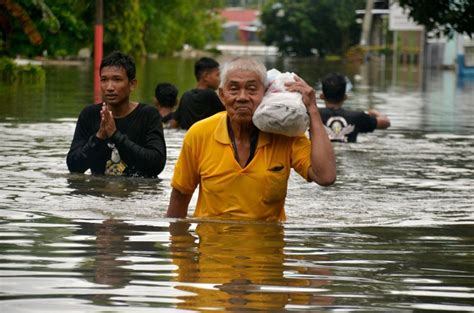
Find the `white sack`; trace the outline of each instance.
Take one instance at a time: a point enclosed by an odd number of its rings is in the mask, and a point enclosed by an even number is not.
[[[253,116],[253,122],[261,131],[289,136],[295,136],[303,134],[309,128],[309,119],[306,108],[302,100],[302,95],[297,92],[287,92],[285,86],[285,82],[294,82],[294,73],[280,73],[277,69],[273,69],[267,72],[267,79],[269,86],[265,94],[261,103],[257,108]]]

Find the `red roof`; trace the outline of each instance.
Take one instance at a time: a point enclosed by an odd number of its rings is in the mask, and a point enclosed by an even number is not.
[[[258,10],[245,9],[237,8],[226,8],[221,11],[220,14],[226,21],[227,22],[235,22],[242,26],[243,25],[247,25],[258,20],[260,13]]]

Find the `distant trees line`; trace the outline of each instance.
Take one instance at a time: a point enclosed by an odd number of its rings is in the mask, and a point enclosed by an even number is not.
[[[455,33],[470,35],[471,39],[474,33],[474,0],[398,0],[400,5],[408,10],[409,15],[420,24],[424,25],[427,31],[432,31],[436,36],[444,35],[451,38]]]
[[[218,15],[213,9],[223,6],[221,0],[149,0],[145,1],[135,0],[121,0],[119,1],[104,1],[104,52],[119,50],[136,55],[151,53],[166,55],[181,49],[185,43],[199,49],[204,47],[207,43],[220,39],[221,23]],[[49,56],[58,57],[77,54],[80,49],[86,47],[92,48],[94,36],[95,1],[55,0],[0,0],[0,54],[12,56],[17,55],[36,56],[47,52]]]
[[[267,1],[263,9],[261,18],[264,26],[262,37],[265,43],[277,45],[283,53],[291,55],[310,55],[317,53],[323,56],[327,54],[342,54],[352,45],[358,44],[360,38],[361,26],[356,23],[356,10],[365,8],[365,0],[300,0],[296,1],[290,0]]]
[[[166,55],[181,49],[186,44],[198,49],[204,48],[207,43],[218,41],[221,33],[221,20],[216,10],[229,2],[220,0],[146,0],[122,0],[120,1],[104,1],[104,51],[120,50],[136,55],[151,53]],[[95,12],[95,1],[64,0],[60,1],[32,0],[0,0],[0,7],[5,8],[0,15],[0,26],[2,30],[2,36],[0,40],[0,53],[12,56],[19,54],[30,56],[40,55],[47,52],[49,56],[58,57],[77,54],[78,50],[84,47],[92,48]],[[358,41],[360,28],[355,22],[355,9],[364,7],[365,0],[339,0],[335,2],[331,0],[284,0],[280,1],[263,1],[262,21],[264,25],[261,37],[264,42],[277,45],[284,54],[308,55],[317,50],[320,54],[331,53],[342,53],[350,46]]]
[[[356,22],[356,9],[365,9],[366,0],[270,0],[265,2],[262,14],[262,20],[264,27],[261,38],[268,44],[277,45],[282,52],[292,55],[309,55],[317,51],[320,55],[331,54],[341,54],[347,51],[349,47],[359,43],[361,32],[361,25]],[[399,3],[416,22],[425,26],[426,30],[437,36],[443,35],[451,37],[456,33],[472,36],[474,32],[474,0],[398,0]]]
[[[110,1],[104,0],[104,51],[120,50],[135,55],[143,55],[149,53],[168,55],[183,48],[186,43],[196,49],[202,49],[208,44],[220,40],[222,22],[216,9],[230,3],[247,3],[253,7],[262,7],[261,21],[263,25],[260,37],[265,44],[276,45],[284,54],[303,56],[317,54],[323,56],[329,54],[344,54],[350,47],[359,44],[361,29],[361,25],[356,22],[356,10],[365,8],[365,0],[268,0],[242,1],[220,0],[132,0]],[[95,1],[60,0],[0,0],[0,55],[15,56],[15,55],[36,56],[47,52],[49,56],[57,57],[76,55],[80,48],[93,48],[95,9]],[[474,0],[399,0],[401,6],[408,8],[411,16],[420,23],[426,26],[428,30],[451,35],[455,32],[474,34]]]

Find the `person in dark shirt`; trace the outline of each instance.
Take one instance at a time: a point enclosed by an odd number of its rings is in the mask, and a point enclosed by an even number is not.
[[[178,107],[174,114],[174,119],[177,125],[176,126],[187,130],[196,122],[226,109],[224,107],[215,91],[219,87],[220,81],[220,71],[218,62],[211,58],[204,57],[195,62],[194,72],[197,82],[196,88],[185,92],[182,96]]]
[[[162,121],[165,126],[169,126],[173,127],[172,122],[174,122],[173,116],[174,114],[173,110],[177,103],[178,89],[172,84],[164,82],[166,83],[160,83],[156,85],[155,92],[155,99],[154,97],[155,104],[159,111],[162,118]]]
[[[387,116],[375,110],[370,110],[366,113],[361,111],[346,110],[341,107],[347,98],[346,91],[346,80],[344,76],[338,73],[329,73],[322,81],[322,93],[320,97],[325,103],[326,108],[319,108],[320,114],[327,133],[331,141],[348,142],[356,142],[359,133],[363,133],[372,132],[376,129],[387,129],[390,125],[390,121]]]
[[[130,57],[120,52],[113,52],[102,60],[100,67],[100,84],[103,102],[99,104],[93,104],[84,108],[79,116],[70,149],[68,153],[66,162],[70,172],[83,173],[89,169],[94,174],[155,177],[163,170],[166,159],[166,149],[160,113],[155,107],[136,102],[131,102],[129,98],[131,91],[138,85],[135,76],[135,64]]]

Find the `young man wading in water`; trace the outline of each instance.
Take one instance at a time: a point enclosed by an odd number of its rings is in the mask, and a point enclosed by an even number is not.
[[[330,140],[342,142],[356,142],[358,134],[372,132],[376,129],[387,129],[390,125],[390,121],[387,116],[375,110],[370,110],[366,113],[361,111],[347,110],[342,107],[347,98],[346,91],[346,82],[345,77],[338,73],[329,73],[322,81],[322,93],[320,97],[325,103],[325,108],[318,109]]]
[[[113,52],[102,60],[100,67],[100,81],[103,103],[90,105],[84,108],[79,116],[70,150],[67,156],[67,166],[71,172],[83,173],[88,169],[95,174],[155,177],[163,170],[166,160],[166,149],[161,118],[157,108],[141,103],[131,102],[129,98],[131,91],[135,89],[137,82],[135,78],[135,64],[129,56],[118,52]]]

